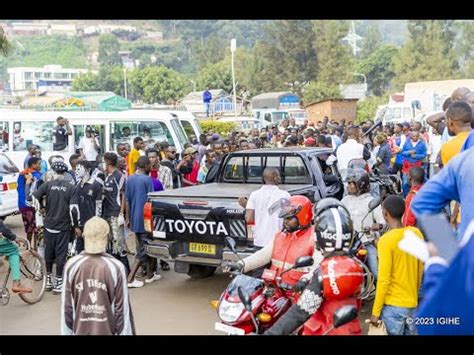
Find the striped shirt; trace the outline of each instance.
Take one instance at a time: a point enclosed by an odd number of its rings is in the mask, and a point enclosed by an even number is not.
[[[129,299],[125,270],[123,264],[108,254],[90,254],[83,252],[67,261],[64,273],[64,289],[62,293],[61,320],[61,335],[136,335],[132,311]]]

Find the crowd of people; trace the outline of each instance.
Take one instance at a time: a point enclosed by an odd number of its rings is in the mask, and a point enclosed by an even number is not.
[[[448,215],[452,226],[458,230],[458,240],[473,248],[464,235],[471,232],[470,222],[474,219],[471,199],[473,166],[474,124],[474,93],[465,88],[458,88],[444,104],[442,113],[428,117],[426,122],[408,122],[385,125],[369,121],[360,123],[325,120],[297,125],[294,119],[284,120],[279,124],[246,133],[234,131],[225,137],[211,130],[191,140],[179,157],[176,148],[165,141],[146,146],[143,137],[135,137],[132,147],[127,143],[118,144],[115,152],[98,153],[99,146],[91,131],[87,133],[90,149],[83,148],[66,162],[61,155],[52,155],[46,164],[41,158],[41,152],[33,145],[29,147],[24,169],[18,177],[19,208],[28,240],[37,248],[38,240],[43,238],[47,275],[47,290],[59,294],[63,292],[65,282],[77,282],[77,269],[70,263],[65,267],[67,258],[83,252],[92,255],[107,251],[113,258],[97,259],[103,275],[107,269],[130,288],[145,286],[136,276],[141,268],[146,284],[161,279],[160,270],[169,270],[169,265],[164,261],[157,262],[146,254],[145,245],[149,237],[144,228],[143,210],[149,192],[192,186],[216,181],[219,165],[225,154],[235,151],[262,148],[303,147],[321,147],[327,149],[326,164],[337,166],[338,171],[351,170],[345,177],[346,186],[345,197],[336,204],[316,209],[316,217],[309,201],[294,198],[278,188],[280,178],[278,169],[267,168],[263,171],[264,185],[249,196],[244,196],[238,201],[246,211],[245,220],[254,227],[255,253],[247,260],[244,271],[259,276],[265,267],[277,261],[286,264],[285,256],[273,254],[282,251],[275,243],[285,243],[285,233],[295,233],[306,238],[317,235],[315,247],[311,241],[303,247],[320,263],[335,249],[347,254],[349,247],[345,242],[335,246],[321,226],[336,228],[333,233],[346,235],[370,229],[382,236],[364,240],[368,255],[368,265],[376,280],[376,291],[371,323],[377,326],[382,319],[389,335],[415,334],[415,328],[406,322],[407,317],[415,316],[420,298],[425,302],[434,302],[434,294],[442,291],[420,294],[424,265],[414,257],[400,250],[398,244],[408,229],[421,239],[425,238],[417,227],[417,215],[442,211]],[[372,212],[372,218],[362,223],[363,218],[369,211],[369,203],[373,195],[370,184],[370,173],[399,175],[402,184],[402,196],[389,196]],[[126,289],[119,292],[126,319],[120,326],[107,323],[106,334],[134,334],[133,318]],[[18,252],[2,239],[0,243],[0,253],[8,254],[12,263],[15,289],[19,292],[30,292],[19,284],[16,259]],[[63,303],[66,326],[64,333],[91,333],[90,328],[73,325],[71,306]],[[297,303],[306,315],[290,312],[274,331],[279,334],[294,328],[291,315],[304,319],[310,313],[304,304]],[[286,213],[272,214],[269,208],[283,198],[300,207]],[[61,147],[71,128],[61,117],[55,145]],[[300,280],[301,274],[287,273],[290,282],[298,282],[301,290],[312,283],[312,274]],[[127,229],[136,235],[136,250],[132,253],[127,242]],[[351,160],[365,160],[365,169],[351,169]],[[0,229],[8,240],[16,239],[1,222]],[[438,283],[453,283],[442,276],[429,274]],[[127,255],[135,254],[135,262],[130,266]],[[84,258],[84,265],[94,262],[95,258]],[[436,267],[450,268],[442,260]],[[75,262],[84,257],[84,253],[71,259]],[[244,269],[235,263],[228,268]],[[424,263],[426,269],[436,263]],[[82,277],[93,270],[86,268]],[[315,299],[318,305],[322,305],[322,299]],[[422,310],[434,311],[426,305]],[[332,214],[323,214],[327,207]],[[97,245],[92,247],[94,237]],[[311,227],[315,218],[315,229]],[[335,226],[342,221],[342,227]]]

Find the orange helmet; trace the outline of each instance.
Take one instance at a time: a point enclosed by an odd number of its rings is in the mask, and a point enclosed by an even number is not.
[[[273,204],[269,209],[269,213],[273,215],[278,209],[280,218],[285,218],[296,217],[299,225],[297,230],[302,230],[307,228],[311,225],[313,217],[313,208],[311,202],[307,197],[301,195],[291,196],[291,197],[287,199],[281,199]]]

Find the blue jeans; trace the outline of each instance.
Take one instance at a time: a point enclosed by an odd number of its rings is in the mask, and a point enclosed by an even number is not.
[[[414,319],[415,313],[416,308],[406,308],[384,305],[381,314],[381,320],[384,322],[388,335],[416,335],[416,331]],[[412,318],[411,321],[407,321],[408,316]]]
[[[368,244],[364,244],[364,246],[367,251],[367,265],[369,269],[372,273],[374,275],[375,281],[377,280],[378,270],[378,257],[377,250],[374,244],[372,243],[366,243]]]
[[[402,174],[402,186],[403,196],[405,199],[407,195],[410,190],[410,186],[411,187],[409,183],[409,175],[407,174]]]

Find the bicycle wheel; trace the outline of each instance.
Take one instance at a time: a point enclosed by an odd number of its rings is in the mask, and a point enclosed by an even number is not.
[[[21,261],[20,268],[22,276],[21,281],[23,285],[32,289],[32,293],[22,293],[18,295],[23,301],[29,304],[34,304],[38,302],[42,299],[45,290],[46,282],[46,267],[44,261],[36,251],[29,250],[21,254]]]

